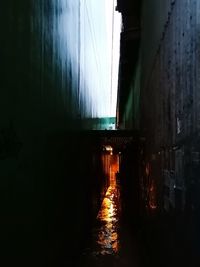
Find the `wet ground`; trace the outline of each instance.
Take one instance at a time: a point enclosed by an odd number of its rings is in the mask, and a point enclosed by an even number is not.
[[[183,222],[173,217],[164,216],[159,216],[152,214],[142,220],[140,225],[134,228],[134,224],[130,222],[129,218],[125,215],[127,210],[123,210],[121,191],[120,185],[113,179],[112,179],[97,217],[95,225],[91,230],[91,234],[88,241],[87,245],[83,251],[80,258],[73,267],[145,267],[184,267],[188,266],[195,267],[199,267],[200,261],[199,254],[195,245],[187,231],[187,228],[183,228]]]
[[[110,185],[103,200],[101,208],[96,219],[96,222],[94,226],[91,230],[91,234],[86,247],[82,252],[80,259],[77,264],[78,267],[85,266],[91,267],[110,266],[116,267],[121,266],[128,267],[135,266],[135,267],[139,266],[138,261],[139,263],[137,248],[137,243],[135,238],[131,235],[129,227],[126,223],[122,218],[123,214],[122,208],[121,189],[119,183],[116,182],[115,172],[111,169]]]

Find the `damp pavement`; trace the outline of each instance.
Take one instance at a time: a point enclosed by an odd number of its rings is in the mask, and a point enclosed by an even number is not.
[[[133,266],[138,267],[139,265],[139,257],[137,249],[137,241],[131,233],[130,235],[130,228],[128,224],[123,220],[122,208],[121,189],[119,183],[116,182],[115,175],[114,171],[111,172],[110,185],[106,193],[102,203],[101,208],[97,216],[95,225],[91,230],[91,234],[88,243],[87,247],[83,249],[81,256],[79,260],[75,265],[82,267],[88,266],[89,267],[98,267],[102,266],[106,267],[119,266],[129,267]]]
[[[73,267],[152,267],[184,267],[188,266],[195,267],[200,267],[200,257],[197,248],[195,246],[193,241],[189,240],[190,236],[186,232],[186,228],[181,227],[181,221],[177,221],[176,228],[174,222],[174,217],[162,216],[158,216],[154,214],[150,215],[142,220],[140,225],[136,227],[130,221],[128,217],[124,218],[124,213],[127,213],[123,209],[120,185],[114,181],[108,189],[97,217],[95,225],[91,230],[91,234],[87,245],[83,250],[79,259],[74,263]]]

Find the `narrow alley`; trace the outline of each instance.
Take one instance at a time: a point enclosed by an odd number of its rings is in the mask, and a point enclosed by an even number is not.
[[[200,267],[200,56],[200,0],[13,0],[0,1],[0,199],[0,237],[1,249],[0,266],[44,267]]]
[[[117,155],[111,155],[111,161],[109,179],[109,186],[106,193],[102,203],[101,207],[97,216],[94,228],[92,228],[91,233],[91,239],[88,244],[89,247],[84,250],[78,266],[117,266],[139,266],[137,262],[138,260],[138,254],[134,248],[131,239],[129,231],[122,226],[122,218],[121,197],[119,177],[117,176],[119,173],[119,165],[118,160],[119,160]]]

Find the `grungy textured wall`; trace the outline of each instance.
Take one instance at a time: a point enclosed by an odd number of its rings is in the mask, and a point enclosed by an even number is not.
[[[170,16],[171,11],[173,7],[175,0],[165,0],[163,1],[155,0],[153,1],[143,1],[141,15],[141,37],[142,41],[141,45],[142,51],[141,55],[144,60],[142,63],[142,83],[145,85],[148,81],[149,76],[151,72],[153,64],[154,64],[155,56],[159,48],[159,45],[161,40]]]
[[[149,7],[148,1],[144,1],[143,24],[142,53],[142,79],[143,85],[141,89],[141,128],[147,139],[147,152],[148,156],[145,175],[144,175],[149,182],[150,194],[155,195],[151,197],[157,200],[157,205],[162,209],[168,211],[172,209],[179,211],[184,211],[188,214],[194,214],[195,218],[199,218],[200,204],[198,195],[200,191],[200,141],[199,137],[200,133],[200,111],[199,64],[200,60],[199,56],[200,50],[199,25],[200,1],[180,0],[175,1],[164,1],[158,9],[159,5],[155,5],[157,11],[153,13]]]

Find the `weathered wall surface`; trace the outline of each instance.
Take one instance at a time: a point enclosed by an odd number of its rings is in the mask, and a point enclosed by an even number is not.
[[[199,139],[200,129],[199,116],[200,112],[199,105],[200,90],[199,85],[199,16],[200,8],[199,1],[179,0],[174,1],[164,1],[159,5],[158,1],[151,2],[152,10],[149,6],[148,1],[144,1],[142,22],[143,26],[142,49],[142,56],[141,121],[141,129],[146,136],[148,161],[151,165],[146,165],[144,177],[149,189],[148,197],[157,201],[157,205],[162,209],[168,211],[172,209],[179,211],[186,211],[190,218],[194,216],[198,221],[200,205],[198,195],[200,191],[200,144]]]
[[[143,1],[141,13],[141,37],[142,41],[141,45],[142,49],[141,53],[143,61],[142,62],[142,84],[147,84],[155,59],[156,54],[159,48],[160,42],[162,38],[168,23],[171,12],[175,1],[173,0],[167,0],[163,1],[155,0],[150,2],[146,1]]]

